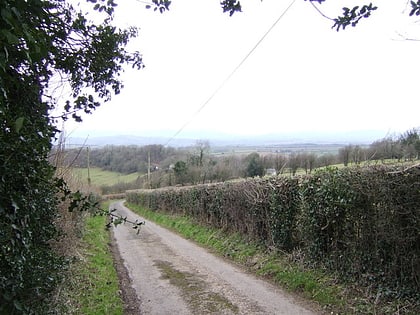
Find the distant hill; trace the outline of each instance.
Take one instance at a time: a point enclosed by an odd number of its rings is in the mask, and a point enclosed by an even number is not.
[[[142,146],[154,144],[159,144],[164,145],[168,142],[168,138],[160,137],[148,137],[129,135],[118,135],[114,136],[96,136],[83,138],[79,137],[70,137],[66,139],[67,146],[74,147],[86,145],[87,146],[95,146],[118,145],[133,145]],[[196,140],[190,139],[176,139],[170,143],[171,146],[176,147],[181,147],[190,146],[194,144]]]
[[[206,133],[190,133],[181,138],[175,138],[170,141],[168,145],[174,147],[186,147],[195,145],[197,140],[209,140],[211,146],[272,146],[290,144],[309,144],[313,143],[320,144],[368,144],[388,136],[382,131],[354,131],[350,132],[298,132],[252,136],[241,136],[218,134],[208,132]],[[141,146],[153,144],[167,145],[169,138],[164,135],[150,136],[152,137],[133,135],[119,135],[111,136],[90,136],[85,138],[69,136],[66,141],[68,147],[76,147],[85,145],[92,146],[119,145],[136,145]]]

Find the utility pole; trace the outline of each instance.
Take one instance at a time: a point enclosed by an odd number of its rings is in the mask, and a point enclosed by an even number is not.
[[[87,177],[88,181],[88,185],[90,189],[91,184],[90,171],[90,150],[88,146],[87,148],[87,165],[88,179]]]
[[[150,157],[150,150],[149,148],[148,155],[148,174],[147,172],[148,183],[149,189],[151,189],[150,176],[150,170],[151,166]]]

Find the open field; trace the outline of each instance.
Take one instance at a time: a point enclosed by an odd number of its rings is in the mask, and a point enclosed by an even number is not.
[[[273,153],[286,154],[306,152],[307,153],[314,153],[318,155],[327,154],[337,154],[340,148],[344,147],[346,144],[324,143],[298,143],[294,144],[292,143],[290,144],[273,144],[257,145],[219,146],[215,146],[211,148],[211,152],[215,155],[233,154],[242,155],[246,155],[255,152],[262,154]]]
[[[89,175],[90,173],[91,183],[92,185],[97,186],[112,185],[120,183],[125,182],[125,183],[135,181],[141,174],[137,173],[127,174],[123,174],[115,172],[108,171],[102,170],[99,168],[90,168]],[[76,177],[84,183],[88,183],[88,168],[73,168],[72,172]]]

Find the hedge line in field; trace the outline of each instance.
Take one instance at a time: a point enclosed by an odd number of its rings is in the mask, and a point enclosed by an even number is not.
[[[268,247],[290,252],[297,249],[303,252],[308,263],[323,267],[337,273],[344,279],[366,284],[384,294],[397,294],[401,296],[415,296],[420,288],[420,166],[403,169],[382,167],[331,169],[320,171],[311,176],[290,178],[282,177],[258,178],[217,184],[149,190],[131,191],[127,192],[127,201],[146,207],[152,210],[191,216],[200,223],[233,232],[238,232],[255,241],[264,243]]]

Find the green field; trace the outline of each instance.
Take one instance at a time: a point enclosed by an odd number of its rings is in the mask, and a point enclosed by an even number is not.
[[[103,170],[99,168],[90,168],[89,173],[91,180],[91,184],[98,187],[103,186],[108,186],[116,184],[126,182],[124,183],[135,181],[141,174],[137,173],[127,174],[123,174],[115,172],[107,171]],[[88,183],[88,168],[73,168],[72,171],[75,177],[84,183]]]

